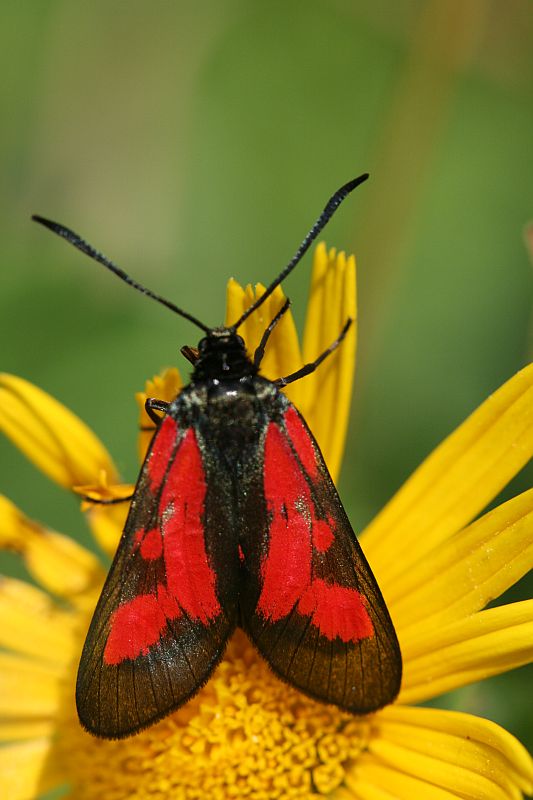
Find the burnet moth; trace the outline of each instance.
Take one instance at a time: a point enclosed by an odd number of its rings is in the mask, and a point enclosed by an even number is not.
[[[37,216],[33,217],[137,289],[194,323],[205,334],[196,348],[181,349],[193,366],[191,381],[171,403],[148,398],[145,408],[157,426],[138,479],[125,528],[91,623],[81,657],[77,680],[76,699],[80,723],[91,733],[104,738],[121,738],[137,733],[186,703],[206,683],[223,654],[230,635],[240,625],[277,676],[311,697],[357,715],[372,712],[393,701],[400,688],[402,662],[397,637],[381,592],[357,541],[318,446],[304,419],[281,391],[284,386],[309,374],[343,341],[351,319],[323,354],[296,372],[273,381],[260,376],[261,360],[271,332],[288,307],[288,301],[269,324],[252,360],[237,330],[294,268],[345,197],[367,178],[366,174],[347,183],[334,194],[286,267],[233,326],[211,328],[135,281],[68,228]]]

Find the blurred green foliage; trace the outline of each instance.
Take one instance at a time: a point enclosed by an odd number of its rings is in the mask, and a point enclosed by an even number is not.
[[[533,216],[533,21],[527,0],[502,4],[485,0],[422,0],[362,2],[316,0],[262,3],[226,2],[79,3],[49,1],[2,4],[0,50],[3,90],[0,135],[1,314],[2,369],[31,379],[78,413],[104,439],[128,481],[136,477],[136,408],[132,394],[161,367],[176,363],[188,373],[178,347],[198,338],[191,326],[142,298],[29,220],[34,211],[70,225],[146,284],[212,324],[223,321],[225,281],[231,274],[243,282],[271,279],[290,256],[330,193],[353,175],[369,170],[372,180],[349,199],[326,232],[327,243],[356,253],[359,267],[360,341],[356,396],[340,491],[357,528],[373,515],[427,453],[494,389],[530,360],[531,267],[523,241],[522,228]],[[88,541],[74,501],[40,475],[6,442],[1,440],[2,490],[28,514]],[[530,710],[522,696],[530,691],[531,671],[521,670],[451,696],[448,704],[492,717],[532,744]],[[303,321],[309,260],[286,282],[298,322]],[[531,483],[531,474],[519,476],[508,493],[515,493]],[[522,582],[512,597],[529,597],[532,583]]]

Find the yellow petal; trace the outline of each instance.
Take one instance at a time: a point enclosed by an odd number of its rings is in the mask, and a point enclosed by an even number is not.
[[[101,580],[101,566],[96,557],[69,537],[61,535],[42,526],[26,517],[17,507],[0,494],[0,548],[12,550],[21,554],[29,571],[40,584],[53,593],[65,597],[70,597],[85,591],[97,580]]]
[[[315,250],[312,280],[305,327],[303,358],[300,352],[295,328],[290,312],[285,315],[270,338],[260,372],[270,379],[287,376],[318,357],[336,340],[348,319],[353,319],[354,323],[339,348],[325,360],[314,373],[288,386],[284,391],[301,412],[315,435],[333,479],[337,478],[342,458],[350,410],[355,361],[356,337],[356,296],[355,259],[333,249],[328,252],[323,242]],[[271,297],[245,321],[239,331],[246,341],[249,355],[252,356],[267,325],[283,304],[284,297],[279,286]],[[232,324],[265,289],[259,284],[254,293],[249,286],[245,291],[233,280],[228,283],[226,324]]]
[[[109,555],[113,555],[117,548],[119,540],[124,528],[129,508],[129,501],[122,504],[109,506],[95,505],[86,512],[89,525],[94,536],[104,551]]]
[[[297,333],[290,309],[282,317],[269,337],[260,369],[260,374],[271,380],[286,376],[300,368],[302,363]],[[262,305],[246,319],[237,332],[244,338],[249,357],[253,358],[265,330],[284,304],[286,299],[282,289],[278,286]],[[227,286],[226,313],[226,325],[233,324],[252,303],[265,292],[265,287],[261,284],[257,284],[254,291],[249,284],[244,291],[235,280],[231,279]],[[292,394],[292,387],[288,387],[286,393],[294,401]]]
[[[23,719],[45,717],[52,718],[58,709],[60,694],[60,675],[57,670],[31,659],[4,653],[0,653],[0,718]]]
[[[73,631],[75,627],[74,617],[56,606],[48,595],[24,582],[5,577],[0,580],[0,645],[17,653],[33,656],[39,661],[63,666],[70,662],[73,652]]]
[[[3,373],[0,377],[0,428],[34,464],[60,485],[69,488],[73,485],[93,482],[101,470],[105,470],[114,483],[117,478],[115,467],[108,453],[99,440],[84,423],[51,396],[21,378]]]
[[[269,337],[260,368],[260,374],[271,380],[283,377],[300,368],[302,364],[299,341],[292,313],[290,308],[280,320]],[[261,308],[246,321],[253,322],[252,342],[254,343],[254,351],[259,344],[266,328],[282,307],[286,300],[285,296],[281,288],[277,287]],[[255,297],[261,296],[266,288],[258,283],[255,290]],[[291,384],[284,391],[294,403],[294,397]]]
[[[49,760],[52,745],[48,737],[31,741],[23,742],[0,748],[0,797],[10,800],[32,800],[61,782],[58,775],[53,775]]]
[[[397,800],[398,794],[393,795],[389,792],[358,777],[356,785],[356,792],[354,786],[354,791],[342,790],[335,794],[335,800]]]
[[[245,293],[243,288],[234,278],[230,278],[226,287],[226,305],[225,326],[229,327],[237,321],[246,309],[245,304]]]
[[[20,721],[0,721],[0,743],[37,739],[50,737],[54,730],[55,725],[52,721],[31,719]]]
[[[490,779],[478,774],[455,763],[442,759],[440,753],[435,756],[429,756],[416,750],[409,741],[395,742],[380,738],[373,740],[370,744],[370,752],[382,762],[391,768],[410,775],[415,778],[454,793],[453,796],[473,800],[484,800],[489,797],[493,800],[509,800],[510,795]]]
[[[533,364],[513,377],[488,399],[450,436],[430,455],[366,529],[363,547],[370,562],[380,578],[380,584],[387,599],[396,579],[427,553],[471,521],[530,459],[533,453]],[[399,553],[399,558],[390,558],[391,551]]]
[[[104,551],[111,555],[115,552],[121,535],[124,528],[135,486],[128,484],[122,484],[108,485],[105,474],[103,474],[99,483],[89,485],[73,487],[74,491],[86,500],[82,503],[82,509],[86,514],[87,521],[95,538]],[[106,505],[98,502],[102,500],[122,501]]]
[[[306,364],[312,362],[336,340],[348,319],[354,321],[344,340],[334,353],[328,356],[315,372],[296,384],[299,394],[295,400],[316,438],[334,481],[338,478],[343,454],[351,405],[357,338],[356,309],[356,268],[354,255],[347,258],[344,252],[337,254],[335,248],[327,252],[325,244],[321,242],[315,250],[312,280],[304,333],[303,359]]]
[[[400,635],[400,642],[405,665],[400,702],[417,702],[471,682],[477,681],[533,661],[533,600],[488,609],[438,629],[412,630],[409,636]]]
[[[438,763],[434,775],[434,781],[444,788],[451,789],[456,788],[460,794],[467,793],[473,794],[472,785],[477,786],[481,777],[481,786],[487,787],[487,780],[497,785],[503,796],[520,797],[521,793],[519,788],[509,775],[510,766],[506,759],[492,749],[470,740],[467,726],[462,736],[455,736],[445,732],[414,726],[408,723],[392,721],[380,723],[380,740],[370,746],[370,751],[379,756],[400,750],[408,750],[407,760],[421,756],[424,763],[429,759]],[[480,796],[486,796],[478,789]],[[448,777],[443,782],[443,775]]]
[[[416,741],[418,746],[427,749],[437,745],[437,740],[432,738],[438,733],[446,734],[443,751],[454,761],[459,757],[463,765],[469,764],[484,773],[491,768],[502,786],[506,785],[507,776],[512,775],[516,784],[524,793],[530,793],[533,789],[533,760],[522,744],[506,730],[490,720],[460,712],[429,708],[421,708],[392,705],[382,710],[379,715],[382,735],[386,735],[387,727],[390,722],[407,730],[407,742]],[[395,739],[400,729],[396,727]]]
[[[168,368],[161,373],[146,381],[145,390],[136,394],[136,399],[139,406],[139,422],[140,430],[138,442],[139,461],[143,461],[156,428],[154,423],[147,414],[145,408],[145,403],[148,398],[158,399],[167,402],[172,402],[184,386],[179,370],[175,368]]]
[[[398,769],[382,763],[369,754],[365,754],[357,765],[353,777],[347,776],[347,784],[353,788],[355,797],[372,800],[376,797],[381,799],[379,794],[373,795],[368,793],[368,787],[372,787],[388,794],[391,800],[458,800],[458,795],[454,792],[450,792],[437,786],[423,778],[419,778]],[[359,795],[359,785],[363,786],[363,792]]]
[[[422,635],[425,630],[438,627],[471,614],[481,609],[515,583],[533,567],[533,489],[492,510],[466,528],[456,534],[418,562],[389,587],[387,598],[395,623],[405,636],[409,638],[411,626]]]

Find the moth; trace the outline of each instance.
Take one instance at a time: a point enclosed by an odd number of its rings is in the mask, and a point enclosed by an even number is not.
[[[303,417],[282,391],[283,387],[310,374],[342,341],[352,321],[348,319],[338,337],[314,362],[272,382],[261,375],[261,362],[271,333],[289,306],[288,300],[266,328],[253,358],[249,357],[238,330],[294,268],[345,197],[368,177],[366,173],[344,185],[333,195],[287,266],[233,325],[212,328],[140,284],[68,228],[35,215],[36,220],[118,275],[122,280],[194,323],[204,334],[197,347],[181,348],[194,369],[190,381],[170,403],[149,397],[145,408],[157,427],[138,478],[124,531],[93,617],[80,660],[76,692],[79,719],[86,730],[105,739],[133,735],[186,703],[206,682],[223,656],[228,639],[239,625],[278,677],[309,696],[358,715],[373,712],[394,700],[400,688],[402,663],[397,637],[383,597],[353,531],[318,446]]]

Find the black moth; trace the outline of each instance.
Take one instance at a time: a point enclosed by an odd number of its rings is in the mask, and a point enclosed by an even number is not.
[[[252,360],[237,330],[294,268],[345,197],[367,178],[366,174],[346,184],[334,194],[287,266],[233,326],[211,329],[170,302],[143,287],[69,229],[37,216],[33,217],[136,288],[199,326],[205,333],[197,348],[185,347],[181,350],[194,367],[190,382],[171,403],[149,398],[145,408],[157,426],[135,488],[126,525],[89,629],[79,667],[76,696],[79,719],[88,732],[110,739],[132,735],[183,705],[206,682],[223,655],[228,639],[237,625],[242,628],[277,675],[311,697],[356,714],[374,711],[393,701],[400,688],[402,661],[397,638],[383,597],[351,527],[316,442],[300,414],[280,389],[310,373],[343,341],[352,320],[348,320],[337,338],[317,360],[292,374],[271,382],[258,374],[268,338],[288,306],[288,300],[267,327]]]

